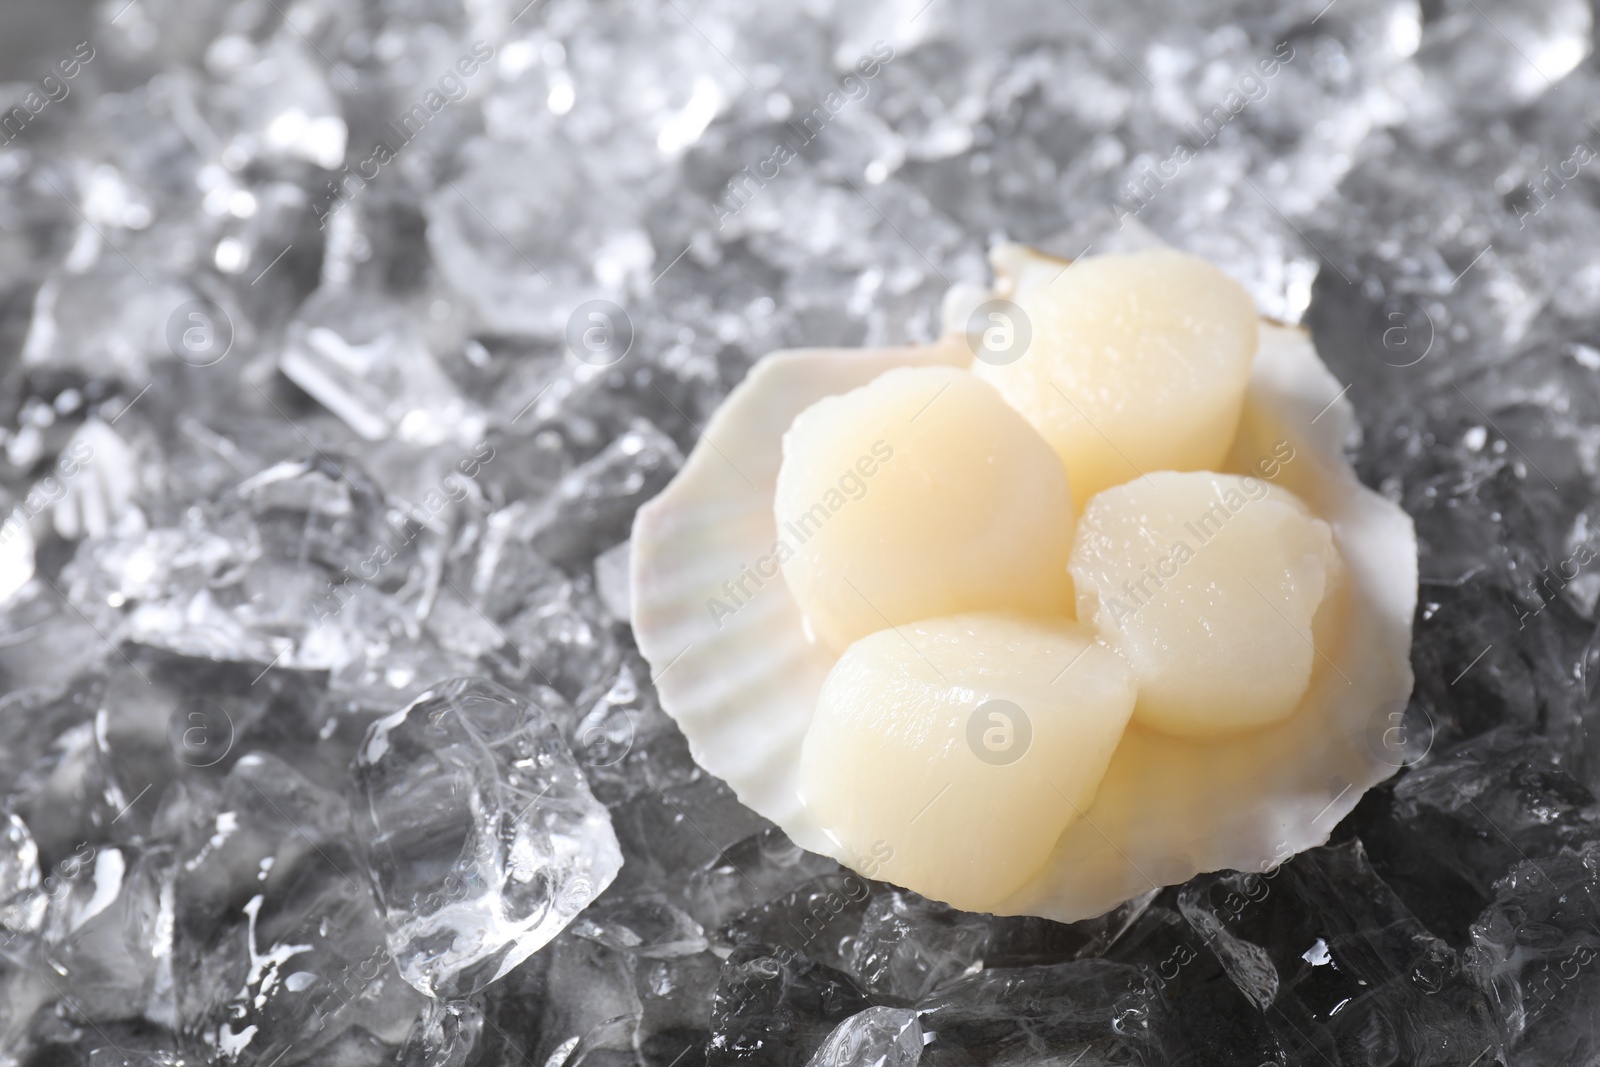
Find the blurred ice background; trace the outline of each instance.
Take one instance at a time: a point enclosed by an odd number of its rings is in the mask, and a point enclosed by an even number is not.
[[[1600,461],[1600,97],[1586,0],[1141,0],[816,0],[766,5],[704,0],[6,0],[0,20],[0,678],[0,1064],[816,1065],[1123,1064],[1588,1064],[1600,1056],[1600,745],[1595,695]],[[1133,225],[1218,262],[1251,288],[1266,315],[1307,325],[1361,413],[1360,473],[1415,515],[1423,547],[1415,699],[1398,725],[1400,777],[1368,797],[1334,839],[1274,874],[1210,874],[1077,926],[958,913],[799,852],[698,769],[658,705],[626,625],[626,539],[633,510],[669,480],[713,408],[759,356],[781,347],[927,340],[949,284],[984,280],[986,247],[1011,238],[1077,256]]]

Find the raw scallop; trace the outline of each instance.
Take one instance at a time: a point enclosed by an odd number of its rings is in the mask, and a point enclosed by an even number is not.
[[[1050,623],[993,613],[920,621],[872,634],[851,645],[829,674],[801,754],[800,781],[809,809],[852,855],[878,857],[877,875],[969,910],[986,910],[1019,887],[1043,863],[1063,829],[1088,807],[1134,708],[1133,678],[1121,658],[1094,642],[1093,634],[1069,622]]]
[[[1344,605],[1331,669],[1316,674],[1294,713],[1262,729],[1202,742],[1131,727],[1125,732],[1090,807],[1064,830],[1038,874],[989,910],[1072,921],[1095,916],[1140,893],[1220,868],[1263,870],[1323,841],[1366,791],[1398,769],[1371,733],[1411,693],[1410,642],[1417,590],[1416,540],[1411,521],[1398,507],[1360,484],[1342,453],[1355,421],[1349,404],[1303,330],[1263,323],[1237,432],[1218,470],[1242,475],[1283,441],[1298,454],[1276,479],[1329,526],[1344,566]],[[963,333],[948,328],[942,343],[895,349],[793,351],[764,358],[721,406],[673,484],[638,513],[633,532],[633,623],[639,647],[652,664],[662,705],[679,723],[699,764],[729,784],[745,804],[780,825],[796,843],[861,870],[869,865],[826,835],[800,795],[801,746],[836,654],[807,640],[798,606],[781,580],[765,581],[728,616],[722,584],[749,562],[770,555],[778,536],[772,509],[784,430],[801,411],[824,397],[846,393],[899,366],[967,366],[972,358]],[[996,249],[997,291],[1010,292],[1021,274],[1049,279],[1064,264],[1016,245]],[[947,322],[964,317],[971,291],[956,290],[947,301]]]
[[[1330,529],[1292,494],[1255,475],[1157,472],[1095,495],[1085,511],[1073,552],[1072,571],[1077,590],[1080,620],[1092,621],[1101,639],[1126,657],[1140,688],[1135,720],[1150,728],[1184,736],[1208,736],[1277,721],[1292,713],[1304,695],[1327,642],[1325,605],[1331,608],[1340,565]]]
[[[786,549],[781,566],[787,585],[819,638],[837,651],[884,627],[966,611],[1007,608],[1037,614],[1072,614],[1072,595],[1067,566],[1072,527],[1072,503],[1065,471],[1049,446],[988,384],[957,368],[929,367],[891,371],[860,389],[821,401],[800,414],[783,438],[784,461],[776,484],[776,519]]]
[[[1092,257],[1050,272],[1020,272],[1008,297],[1026,320],[1028,339],[996,361],[980,357],[973,371],[990,382],[1045,436],[1065,463],[1079,505],[1098,492],[1151,471],[1216,469],[1232,443],[1258,342],[1256,313],[1245,290],[1215,266],[1195,257],[1160,248],[1126,254]]]

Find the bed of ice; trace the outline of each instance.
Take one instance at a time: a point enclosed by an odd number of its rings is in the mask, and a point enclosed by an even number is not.
[[[1600,504],[1600,85],[1586,0],[803,0],[109,0],[90,6],[6,5],[0,161],[0,585],[0,1065],[826,1065],[1574,1065],[1600,1062],[1600,717],[1597,705]],[[627,626],[626,544],[632,512],[670,479],[710,412],[759,356],[780,347],[926,340],[949,284],[984,280],[986,246],[1009,237],[1075,256],[1133,224],[1224,265],[1250,286],[1266,314],[1307,324],[1361,414],[1360,473],[1416,517],[1423,556],[1413,704],[1371,736],[1405,771],[1366,798],[1329,843],[1270,873],[1209,874],[1076,926],[959,913],[800,852],[695,766],[656,698]]]

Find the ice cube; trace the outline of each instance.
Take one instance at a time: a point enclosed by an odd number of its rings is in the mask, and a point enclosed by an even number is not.
[[[925,1056],[931,1064],[970,1062],[969,1056],[988,1062],[1072,1062],[1075,1055],[1087,1062],[1166,1062],[1162,1036],[1165,1019],[1165,1006],[1138,968],[1102,960],[1087,960],[1042,966],[985,970],[951,983],[917,1005],[924,1032],[932,1036]]]
[[[174,913],[173,959],[181,1027],[206,1042],[212,1058],[225,1063],[266,1063],[281,1055],[280,1067],[309,1062],[337,1062],[353,1043],[386,1046],[390,1061],[410,1029],[424,1001],[402,981],[384,941],[383,918],[362,870],[344,798],[315,784],[279,757],[252,752],[240,758],[223,781],[209,820],[191,829],[179,858]]]
[[[1517,862],[1541,859],[1600,838],[1600,810],[1591,794],[1570,774],[1573,763],[1558,744],[1508,724],[1433,755],[1410,769],[1394,785],[1391,803],[1377,797],[1359,813],[1361,834],[1380,873],[1412,910],[1425,917],[1431,930],[1458,947],[1466,946],[1469,927],[1495,896],[1495,885]]]
[[[915,1009],[874,1006],[840,1023],[808,1062],[807,1067],[917,1067],[923,1051],[923,1034]]]
[[[170,850],[145,851],[105,846],[97,849],[89,847],[73,877],[61,880],[54,888],[42,935],[45,957],[55,974],[62,999],[73,1016],[92,1022],[149,1014],[172,1020],[171,925],[175,861]]]
[[[870,998],[844,974],[786,951],[774,952],[771,946],[752,944],[735,949],[724,965],[711,1014],[712,1038],[707,1048],[707,1067],[731,1067],[735,1064],[758,1064],[776,1067],[801,1067],[841,1022],[872,1005]]]
[[[464,1067],[473,1051],[484,1024],[483,1012],[468,1001],[445,1002],[431,1000],[424,1014],[419,1018],[401,1051],[396,1067]]]
[[[1590,842],[1578,850],[1564,850],[1555,856],[1518,863],[1496,886],[1496,898],[1473,927],[1471,964],[1493,999],[1509,1062],[1534,1065],[1591,1062],[1600,1051],[1600,1035],[1594,1027],[1595,1009],[1600,999],[1600,843]]]
[[[43,921],[47,898],[40,890],[41,878],[38,847],[26,824],[14,814],[6,814],[0,822],[0,942],[8,943],[15,934],[36,932]]]
[[[373,724],[355,761],[359,831],[386,916],[389,946],[406,981],[429,996],[465,995],[483,989],[548,942],[613,881],[623,860],[607,811],[594,798],[558,727],[542,709],[489,682],[462,678],[440,684],[402,710]]]
[[[1306,852],[1268,872],[1228,872],[1196,878],[1178,892],[1179,909],[1240,990],[1263,1013],[1274,1035],[1293,1058],[1319,1058],[1318,1052],[1342,1062],[1361,1064],[1405,1062],[1443,1066],[1481,1053],[1493,1040],[1486,1002],[1455,951],[1424,928],[1373,870],[1358,839]]]
[[[959,911],[903,890],[891,890],[875,895],[868,904],[860,929],[852,941],[851,970],[871,992],[918,1000],[970,968],[982,965],[991,937],[990,921],[985,916]]]
[[[636,508],[662,490],[684,460],[675,442],[641,417],[602,451],[562,478],[554,493],[529,516],[528,533],[532,544],[544,557],[558,563],[571,564],[590,561],[595,555],[627,538]]]

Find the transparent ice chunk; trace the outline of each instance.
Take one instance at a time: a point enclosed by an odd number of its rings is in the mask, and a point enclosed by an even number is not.
[[[241,1064],[339,1062],[337,1047],[364,1043],[387,1047],[390,1061],[409,1031],[424,1001],[402,981],[385,944],[382,914],[362,870],[347,806],[340,794],[321,787],[277,756],[254,752],[238,759],[224,779],[207,821],[190,823],[180,855],[173,915],[173,960],[181,1028],[205,1042],[214,1061]]]
[[[171,1019],[171,927],[174,863],[170,850],[139,852],[130,848],[87,846],[70,878],[61,878],[52,894],[42,935],[44,955],[72,1014],[89,1021],[134,1017],[146,1013]]]
[[[1595,1008],[1600,998],[1600,843],[1591,842],[1580,849],[1517,864],[1497,886],[1495,899],[1473,927],[1473,964],[1494,1002],[1510,1062],[1539,1065],[1589,1062],[1600,1052],[1600,1037],[1594,1028]]]
[[[872,897],[859,930],[852,942],[851,969],[872,992],[918,1000],[971,967],[981,965],[991,941],[990,923],[983,917],[938,904],[906,891],[892,890]]]
[[[707,1063],[717,1067],[750,1061],[803,1067],[808,1052],[820,1046],[841,1022],[873,1005],[870,999],[845,973],[769,945],[752,944],[736,947],[723,966],[711,1013],[712,1038],[707,1048]]]
[[[481,439],[486,427],[486,418],[461,396],[429,351],[421,329],[398,308],[385,303],[380,297],[357,290],[332,288],[313,298],[290,328],[279,364],[284,373],[365,439],[375,441],[393,437],[413,445],[431,446],[450,442],[467,447]]]
[[[406,981],[430,996],[465,995],[483,989],[548,942],[613,881],[623,860],[607,811],[594,798],[558,727],[540,708],[489,682],[458,678],[435,687],[406,708],[373,724],[353,766],[359,791],[358,822],[373,879],[386,912],[389,946]]]
[[[923,1033],[915,1009],[875,1006],[845,1020],[831,1033],[808,1062],[807,1067],[917,1067],[923,1051]]]
[[[6,814],[0,822],[0,940],[8,942],[15,934],[36,932],[42,923],[47,899],[40,891],[41,879],[38,848],[26,824],[14,814]]]

